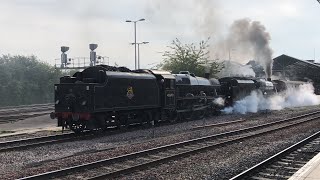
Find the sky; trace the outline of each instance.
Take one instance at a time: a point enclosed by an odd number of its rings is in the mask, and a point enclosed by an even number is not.
[[[234,21],[245,18],[251,21],[259,21],[270,35],[270,46],[273,51],[273,57],[285,54],[301,59],[316,59],[319,63],[320,59],[320,4],[315,0],[224,0],[107,0],[0,0],[0,54],[23,55],[35,55],[41,60],[53,65],[56,59],[61,58],[60,46],[69,46],[68,57],[89,57],[89,43],[98,43],[97,54],[109,57],[110,65],[116,63],[121,66],[126,66],[134,69],[134,46],[129,43],[134,42],[134,28],[133,23],[124,22],[128,20],[137,20],[144,17],[145,21],[137,22],[137,42],[149,41],[149,44],[140,45],[140,54],[141,68],[150,68],[163,60],[162,53],[168,49],[168,45],[176,38],[185,43],[197,43],[210,37],[209,45],[211,54],[219,54],[219,57],[210,58],[228,59],[228,52],[220,52],[219,43],[228,35],[229,29]],[[231,59],[236,59],[242,57],[235,46],[230,53]]]

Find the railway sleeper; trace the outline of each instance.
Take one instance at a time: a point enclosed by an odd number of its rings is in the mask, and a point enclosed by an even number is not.
[[[291,177],[287,175],[289,174],[288,173],[282,174],[281,173],[281,172],[273,174],[269,174],[261,172],[258,174],[264,177],[266,177],[272,179],[283,179],[281,178],[285,179],[289,179]]]
[[[260,177],[256,176],[254,176],[249,179],[258,180],[271,180],[273,179]]]
[[[284,167],[284,169],[291,170],[295,172],[299,170],[301,168],[295,167],[297,168],[293,167]]]

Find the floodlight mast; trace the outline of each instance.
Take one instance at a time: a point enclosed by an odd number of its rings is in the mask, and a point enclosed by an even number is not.
[[[96,64],[96,52],[94,51],[98,46],[98,44],[89,44],[89,49],[91,50],[90,53],[90,66],[95,66]]]
[[[126,22],[130,22],[128,23],[133,22],[134,24],[134,39],[135,53],[135,69],[137,69],[137,50],[136,35],[136,23],[140,21],[145,21],[145,19],[143,18],[140,19],[135,21],[129,20],[124,21]]]
[[[65,67],[66,65],[67,67],[68,61],[67,54],[66,53],[69,49],[69,47],[65,46],[61,46],[61,53],[62,51],[61,58],[61,68]]]

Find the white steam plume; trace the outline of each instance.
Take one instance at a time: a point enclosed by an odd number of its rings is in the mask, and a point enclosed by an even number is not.
[[[320,101],[318,96],[314,94],[314,87],[309,83],[307,84],[303,84],[296,88],[288,88],[285,92],[268,97],[262,95],[261,91],[254,91],[248,96],[241,100],[235,102],[234,107],[228,107],[222,110],[223,112],[228,114],[231,113],[237,113],[246,114],[247,112],[254,113],[258,112],[260,110],[280,110],[284,108],[293,107],[307,106],[314,105],[319,105]]]
[[[225,103],[225,100],[221,97],[216,98],[213,102],[215,104],[219,106],[222,106],[223,107]]]
[[[216,74],[216,76],[221,78],[224,77],[255,77],[255,73],[252,68],[251,65],[243,65],[239,63],[232,61],[224,61],[224,67],[221,71]]]

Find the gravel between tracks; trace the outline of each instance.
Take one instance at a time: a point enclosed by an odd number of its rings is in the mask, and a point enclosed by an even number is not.
[[[294,116],[318,110],[319,106],[286,109],[281,111],[265,112],[261,112],[256,114],[238,115],[226,115],[210,118],[205,121],[206,124],[236,120],[241,118],[248,120],[246,123],[240,123],[224,127],[208,129],[189,133],[189,129],[195,126],[204,124],[202,120],[175,124],[155,128],[155,134],[156,138],[151,138],[152,134],[152,129],[141,130],[119,134],[91,140],[87,140],[57,144],[34,148],[29,150],[0,153],[0,175],[1,179],[12,179],[25,176],[47,171],[84,163],[103,158],[112,157],[123,154],[157,146],[189,139],[209,134],[212,134],[254,125]],[[156,179],[223,179],[243,170],[254,163],[263,159],[273,153],[296,142],[304,137],[314,131],[319,130],[319,122],[316,127],[315,125],[304,125],[294,130],[282,131],[269,137],[254,138],[259,140],[246,141],[240,144],[236,144],[194,156],[169,163],[150,170],[143,171],[135,175],[131,175],[133,179],[150,177]],[[102,149],[110,149],[100,152],[94,152]]]
[[[320,121],[303,124],[298,127],[290,128],[272,133],[268,135],[249,139],[237,144],[234,144],[201,153],[164,164],[150,170],[150,169],[128,175],[121,178],[122,179],[127,179],[130,175],[130,179],[138,179],[142,177],[148,177],[151,179],[215,179],[220,180],[225,179],[229,179],[237,174],[275,154],[293,144],[320,130]]]

